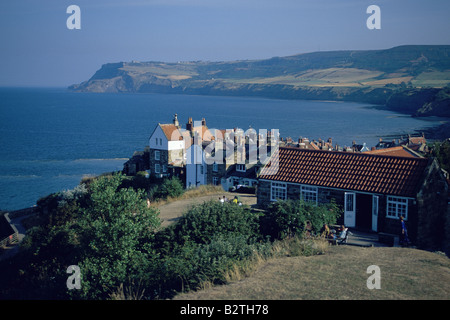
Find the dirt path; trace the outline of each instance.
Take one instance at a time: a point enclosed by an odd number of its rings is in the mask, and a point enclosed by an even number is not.
[[[211,200],[215,200],[219,201],[219,198],[225,196],[229,199],[233,199],[236,195],[240,197],[241,201],[244,205],[254,206],[256,203],[256,197],[255,195],[235,193],[224,192],[188,199],[178,200],[170,203],[159,206],[158,208],[160,211],[160,217],[162,221],[162,227],[165,227],[175,222],[192,206],[196,204],[200,204],[207,201]]]

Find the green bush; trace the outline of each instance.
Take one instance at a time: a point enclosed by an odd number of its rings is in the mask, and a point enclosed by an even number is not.
[[[160,199],[175,198],[181,196],[185,190],[181,181],[178,177],[173,177],[169,179],[164,179],[162,183],[150,190],[149,194],[152,199]]]
[[[205,244],[209,243],[212,239],[220,235],[225,236],[229,234],[237,234],[252,237],[259,237],[258,222],[259,216],[251,211],[248,207],[239,205],[232,203],[221,203],[217,201],[211,200],[195,206],[194,206],[180,218],[174,228],[175,243],[182,244],[189,241],[196,243]]]
[[[223,284],[227,282],[226,273],[236,265],[246,262],[254,258],[257,253],[262,256],[269,255],[271,245],[249,241],[248,236],[233,234],[227,236],[219,235],[206,244],[202,244],[191,242],[187,242],[175,249],[170,254],[165,256],[157,262],[157,268],[153,272],[152,280],[153,285],[149,288],[148,292],[157,292],[157,297],[165,299],[170,298],[177,292],[184,292],[200,288],[203,283],[208,282],[214,284]]]
[[[341,212],[335,203],[331,203],[317,206],[309,203],[298,200],[286,200],[284,201],[278,201],[271,204],[265,214],[260,220],[261,226],[261,231],[264,236],[268,236],[272,239],[282,239],[303,233],[305,229],[306,222],[311,222],[312,232],[318,234],[325,224],[335,224]]]

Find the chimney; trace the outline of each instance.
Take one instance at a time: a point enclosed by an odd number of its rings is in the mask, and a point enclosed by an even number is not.
[[[186,125],[186,129],[187,131],[192,132],[193,128],[192,117],[190,117],[189,116],[188,121]]]
[[[177,128],[180,128],[179,123],[177,116],[177,114],[174,114],[173,123]]]

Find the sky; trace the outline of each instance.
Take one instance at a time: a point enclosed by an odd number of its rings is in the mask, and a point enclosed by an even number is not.
[[[172,62],[183,61],[224,61],[267,58],[319,51],[384,49],[407,44],[450,44],[450,1],[445,0],[287,0],[65,0],[1,0],[0,5],[0,86],[64,87],[87,80],[105,63],[136,60]],[[365,12],[370,5],[377,5],[380,9],[380,29],[367,29],[366,21],[372,15]],[[80,7],[80,29],[68,29],[66,22],[72,15],[66,10],[71,4]]]

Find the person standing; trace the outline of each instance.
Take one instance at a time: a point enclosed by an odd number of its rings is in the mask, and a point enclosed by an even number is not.
[[[403,216],[400,216],[401,227],[400,244],[403,245],[409,245],[409,240],[406,225],[405,221]]]

